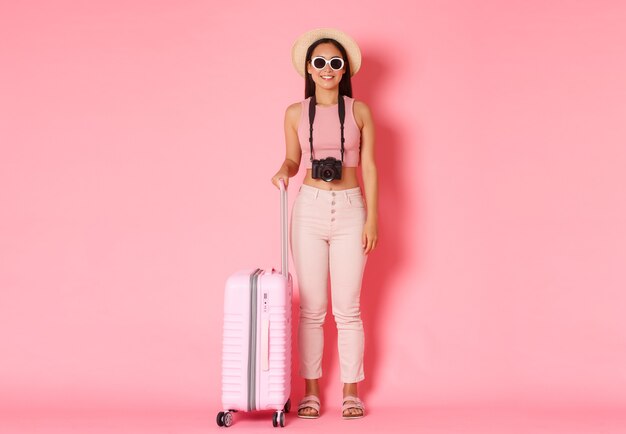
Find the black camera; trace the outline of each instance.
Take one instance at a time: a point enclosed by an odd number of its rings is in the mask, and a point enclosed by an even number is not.
[[[329,182],[336,179],[340,181],[342,174],[342,162],[333,157],[329,157],[319,160],[312,160],[312,179],[322,179],[327,182]]]

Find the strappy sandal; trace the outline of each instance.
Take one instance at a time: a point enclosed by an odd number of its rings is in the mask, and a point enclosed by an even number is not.
[[[298,409],[297,416],[301,418],[308,419],[316,419],[320,417],[320,401],[318,397],[314,395],[306,395],[300,402]],[[316,411],[316,414],[301,414],[301,410],[306,408],[310,408]]]
[[[346,396],[343,401],[342,410],[342,419],[356,419],[363,418],[365,413],[365,408],[364,404],[358,397],[354,396]],[[357,409],[361,410],[361,414],[355,414],[357,415],[349,414],[345,415],[345,411],[350,409]]]

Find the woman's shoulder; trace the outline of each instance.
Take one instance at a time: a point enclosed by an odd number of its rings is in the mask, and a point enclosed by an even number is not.
[[[303,101],[299,101],[289,105],[286,110],[287,114],[291,113],[295,113],[299,114],[302,108],[302,105]]]
[[[289,105],[286,109],[285,116],[285,118],[295,125],[299,122],[302,109],[302,101],[299,101]]]
[[[303,101],[298,101],[289,105],[286,110],[287,112],[294,111],[299,111],[301,108]]]
[[[369,107],[364,101],[353,99],[353,104],[355,112],[357,110],[361,112],[365,111],[369,111]]]
[[[362,128],[363,124],[371,119],[371,112],[369,106],[365,102],[358,100],[354,99],[353,104],[353,112],[358,125]]]

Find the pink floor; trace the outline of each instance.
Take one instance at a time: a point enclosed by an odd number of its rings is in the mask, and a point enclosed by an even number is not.
[[[338,408],[326,408],[319,420],[301,420],[290,413],[287,418],[285,430],[292,432],[365,433],[484,434],[596,434],[626,434],[626,410],[561,408],[511,409],[463,408],[379,408],[369,409],[365,419],[344,422],[340,417]],[[229,428],[218,428],[215,422],[216,411],[207,408],[199,410],[159,411],[148,412],[101,410],[74,412],[66,410],[51,411],[47,410],[0,413],[0,434],[65,434],[136,433],[155,434],[223,432],[276,432],[271,423],[271,413],[236,414],[233,426]]]

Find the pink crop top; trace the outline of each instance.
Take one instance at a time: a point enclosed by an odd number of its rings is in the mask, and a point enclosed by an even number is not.
[[[313,159],[321,159],[329,157],[341,158],[341,131],[337,104],[330,106],[323,106],[317,105],[313,126]],[[344,152],[343,167],[358,167],[360,160],[360,130],[355,120],[353,110],[354,98],[345,97],[346,114],[344,124]],[[308,98],[302,101],[302,109],[298,129],[298,136],[302,152],[301,162],[307,169],[311,169],[309,134],[309,104],[312,98]]]

